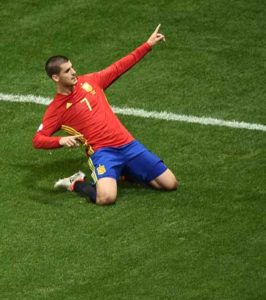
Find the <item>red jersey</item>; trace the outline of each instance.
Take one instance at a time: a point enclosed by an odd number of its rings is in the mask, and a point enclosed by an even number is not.
[[[105,96],[104,91],[110,84],[144,57],[151,49],[149,43],[144,43],[128,55],[103,70],[99,72],[79,76],[71,94],[68,95],[56,94],[54,99],[48,107],[45,113],[41,124],[33,139],[33,144],[35,148],[43,148],[48,149],[62,147],[59,143],[61,137],[51,136],[57,131],[62,129],[72,135],[81,134],[84,138],[80,139],[82,143],[88,146],[89,154],[103,147],[115,147],[122,146],[134,140],[132,136],[122,124],[112,110]]]

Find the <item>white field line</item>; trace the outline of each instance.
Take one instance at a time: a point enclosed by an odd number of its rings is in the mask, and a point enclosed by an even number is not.
[[[227,127],[244,129],[253,130],[266,131],[266,125],[260,124],[243,122],[235,121],[228,121],[221,119],[212,118],[206,117],[200,117],[189,115],[184,115],[172,113],[164,112],[150,111],[146,111],[142,109],[128,108],[124,108],[112,106],[115,113],[125,115],[135,116],[139,117],[157,119],[171,121],[177,121],[191,123],[195,123],[203,125],[209,125]],[[39,96],[31,95],[22,95],[6,94],[0,93],[0,100],[12,102],[28,102],[40,104],[47,105],[52,101],[52,99]]]

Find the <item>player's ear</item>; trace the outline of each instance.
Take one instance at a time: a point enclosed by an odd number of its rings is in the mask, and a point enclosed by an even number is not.
[[[59,81],[59,75],[55,74],[53,74],[52,77],[51,77],[54,82],[58,83]]]

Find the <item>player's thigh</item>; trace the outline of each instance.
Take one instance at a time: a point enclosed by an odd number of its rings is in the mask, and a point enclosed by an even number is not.
[[[99,178],[96,184],[96,188],[97,194],[96,203],[101,205],[105,205],[114,203],[116,201],[117,193],[117,181],[113,178],[109,177]]]
[[[153,180],[148,183],[153,187],[157,189],[172,190],[176,190],[179,184],[175,176],[172,172],[171,170],[167,169],[160,175]]]
[[[139,181],[139,182],[148,183],[156,178],[167,170],[167,167],[159,157],[147,149],[143,146],[143,152],[129,161],[126,166],[128,171],[130,175]]]

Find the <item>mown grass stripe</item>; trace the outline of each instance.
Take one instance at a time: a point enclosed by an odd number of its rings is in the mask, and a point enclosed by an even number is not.
[[[252,130],[266,131],[266,125],[232,120],[230,121],[208,117],[199,117],[191,115],[187,115],[171,113],[168,112],[146,111],[142,109],[128,108],[124,108],[113,106],[112,107],[115,113],[123,115],[127,115],[146,118],[150,118],[171,121],[177,121],[181,122],[194,123],[203,125],[207,125],[227,127]],[[40,96],[30,95],[20,95],[8,94],[0,93],[0,100],[12,102],[27,102],[40,104],[44,105],[48,105],[52,100],[52,99]]]

